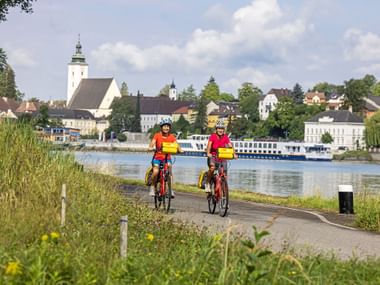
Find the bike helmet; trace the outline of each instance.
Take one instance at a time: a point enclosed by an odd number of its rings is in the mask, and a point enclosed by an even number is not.
[[[167,125],[171,126],[172,124],[172,120],[169,118],[165,118],[161,120],[160,123],[160,127],[164,126],[162,125]]]
[[[218,120],[216,123],[215,128],[220,128],[224,129],[225,127],[225,125],[223,121],[222,120]]]

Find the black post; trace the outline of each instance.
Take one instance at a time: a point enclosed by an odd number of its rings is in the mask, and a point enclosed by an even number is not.
[[[339,196],[339,213],[342,214],[354,214],[353,203],[353,192],[352,185],[340,185],[338,186],[339,192],[338,190]]]

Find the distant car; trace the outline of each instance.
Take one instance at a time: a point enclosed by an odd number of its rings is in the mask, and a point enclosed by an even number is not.
[[[343,151],[347,151],[348,149],[348,147],[344,146],[340,146],[339,145],[338,150]]]

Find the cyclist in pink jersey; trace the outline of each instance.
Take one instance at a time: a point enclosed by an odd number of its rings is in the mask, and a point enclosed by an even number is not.
[[[225,126],[223,121],[218,120],[215,127],[216,128],[216,132],[210,135],[207,146],[207,161],[209,169],[208,171],[206,183],[205,188],[205,192],[207,193],[211,192],[210,181],[214,172],[216,164],[222,164],[226,173],[227,171],[227,165],[226,160],[221,160],[216,157],[217,153],[217,149],[221,147],[227,147],[234,148],[229,138],[225,133]],[[237,156],[235,153],[235,160]]]

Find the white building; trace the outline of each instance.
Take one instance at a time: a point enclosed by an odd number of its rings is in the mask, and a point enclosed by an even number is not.
[[[104,118],[111,114],[111,105],[115,97],[116,98],[121,97],[120,91],[114,78],[88,78],[88,67],[84,56],[81,52],[81,45],[79,40],[76,46],[76,54],[73,55],[71,63],[68,66],[68,82],[67,105],[67,109],[80,110],[86,110],[92,113],[95,118]]]
[[[364,133],[365,127],[362,119],[349,111],[345,110],[330,110],[318,114],[305,122],[305,127],[304,138],[305,142],[316,143],[321,143],[321,138],[324,133],[328,133],[333,137],[332,149],[334,150],[343,149],[354,150],[365,147]]]
[[[271,89],[266,95],[261,98],[260,97],[259,106],[259,115],[261,120],[266,120],[268,117],[270,112],[274,110],[275,110],[277,104],[282,96],[290,96],[290,90],[281,88],[283,89]]]
[[[82,79],[87,78],[88,78],[88,65],[85,60],[85,56],[83,55],[81,51],[82,47],[80,43],[80,39],[78,39],[78,42],[76,46],[76,53],[72,56],[72,60],[71,61],[68,65],[68,70],[67,93],[67,103],[68,105],[75,91],[79,85]]]

